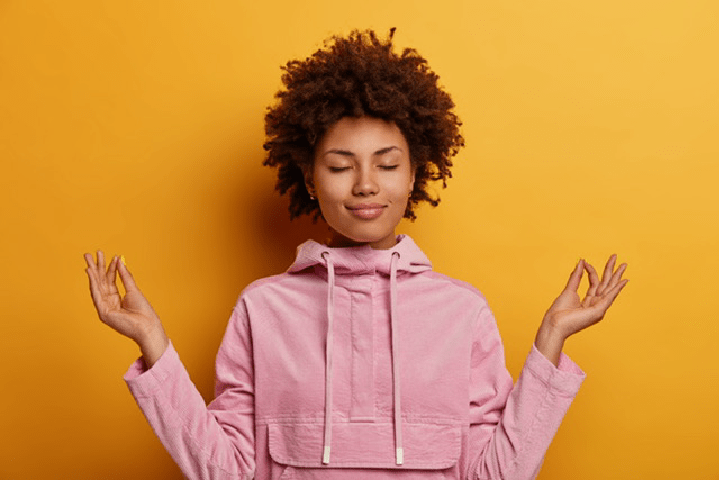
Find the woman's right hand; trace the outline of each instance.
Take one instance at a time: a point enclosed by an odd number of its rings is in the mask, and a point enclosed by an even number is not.
[[[93,261],[92,254],[86,253],[84,257],[89,267],[85,270],[89,278],[91,296],[99,317],[101,321],[121,334],[130,338],[136,342],[142,351],[144,360],[148,368],[157,361],[165,350],[169,342],[159,318],[136,284],[133,277],[123,262],[115,255],[106,270],[103,251],[97,251],[97,262]],[[125,298],[121,297],[116,284],[116,276],[118,272],[126,291]]]

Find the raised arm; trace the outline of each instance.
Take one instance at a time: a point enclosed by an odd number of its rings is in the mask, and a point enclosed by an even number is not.
[[[471,373],[470,433],[470,451],[473,458],[467,477],[474,480],[530,480],[537,476],[548,448],[568,409],[585,377],[584,372],[561,351],[567,337],[599,321],[627,282],[620,280],[626,264],[614,272],[615,255],[608,262],[601,282],[591,265],[581,261],[573,271],[565,288],[547,312],[517,382],[513,385],[512,379],[505,366],[504,351],[495,320],[488,307],[481,312],[473,348],[473,367]],[[584,267],[589,271],[590,285],[586,298],[580,301],[577,291]]]
[[[157,316],[138,288],[124,264],[116,257],[105,272],[103,252],[98,252],[98,262],[94,263],[91,255],[86,254],[91,294],[101,320],[120,333],[133,339],[140,346],[143,356],[132,365],[125,376],[128,387],[152,428],[187,478],[192,479],[226,479],[241,480],[253,478],[255,468],[253,371],[251,343],[248,336],[247,319],[243,309],[234,307],[217,359],[216,368],[217,377],[216,398],[208,406],[191,380],[172,344],[168,339]],[[121,298],[114,281],[118,266],[127,294]]]

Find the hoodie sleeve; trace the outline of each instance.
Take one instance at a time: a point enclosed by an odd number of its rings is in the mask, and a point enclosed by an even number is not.
[[[585,377],[585,373],[563,353],[557,368],[533,345],[515,386],[505,364],[504,351],[495,320],[489,308],[485,307],[480,313],[472,349],[471,363],[469,452],[471,457],[469,478],[476,480],[530,480],[537,476],[550,443]]]
[[[192,479],[252,479],[255,467],[254,452],[254,408],[252,351],[248,321],[244,310],[239,302],[233,311],[217,356],[216,365],[216,398],[208,406],[191,380],[176,351],[171,343],[158,361],[149,369],[145,370],[141,358],[131,366],[124,378],[137,403],[154,431],[187,478]]]

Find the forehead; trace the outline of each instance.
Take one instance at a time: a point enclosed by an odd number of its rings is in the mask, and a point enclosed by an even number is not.
[[[395,146],[407,152],[407,142],[401,131],[394,122],[372,117],[363,117],[344,117],[330,127],[320,140],[318,147],[320,152],[335,148],[341,148],[359,150],[381,148]]]

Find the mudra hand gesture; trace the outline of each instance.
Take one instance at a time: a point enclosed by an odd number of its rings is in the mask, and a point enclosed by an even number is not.
[[[613,254],[609,259],[604,270],[602,280],[600,280],[593,266],[581,259],[571,274],[567,284],[561,293],[546,312],[536,338],[536,347],[557,366],[563,342],[570,336],[600,321],[629,280],[622,280],[622,276],[628,264],[623,263],[615,271],[615,264],[617,256]],[[587,270],[589,279],[589,287],[584,299],[580,299],[578,292],[579,285],[585,270]]]
[[[122,261],[117,256],[113,258],[106,270],[103,251],[97,251],[97,264],[93,260],[92,254],[87,253],[83,255],[89,267],[85,270],[89,277],[91,296],[99,317],[101,321],[121,334],[134,340],[140,348],[147,367],[151,366],[163,353],[169,341],[159,318],[152,307],[137,286],[132,275]],[[126,291],[125,297],[121,297],[116,284],[117,272],[118,273]]]

